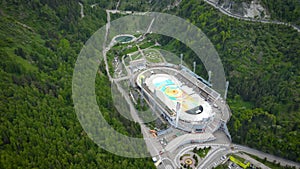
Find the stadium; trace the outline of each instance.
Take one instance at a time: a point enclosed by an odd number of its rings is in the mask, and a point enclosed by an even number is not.
[[[154,111],[158,113],[170,124],[174,127],[187,132],[194,133],[204,132],[213,133],[224,125],[227,131],[226,123],[230,117],[229,109],[218,93],[212,89],[210,84],[184,66],[180,65],[164,64],[147,65],[137,64],[130,67],[133,72],[138,72],[135,78],[135,83],[145,99],[146,99]]]

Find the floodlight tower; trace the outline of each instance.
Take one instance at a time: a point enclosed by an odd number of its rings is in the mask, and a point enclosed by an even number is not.
[[[211,83],[211,78],[212,72],[210,71],[208,71],[208,82]]]
[[[153,105],[154,109],[153,107],[154,111],[156,111],[156,104],[155,100],[157,99],[157,91],[158,90],[154,89],[154,99],[156,99],[152,102],[155,103]]]
[[[183,62],[183,54],[180,54],[180,56],[181,62],[180,62],[182,66]]]
[[[225,102],[226,101],[228,90],[229,85],[229,81],[226,81],[226,85],[225,88],[226,86],[224,97]]]
[[[130,83],[132,87],[136,87],[134,79],[134,75],[132,74],[130,74]]]
[[[193,65],[193,71],[195,74],[196,68],[196,62],[194,60]]]
[[[144,94],[143,87],[144,83],[144,79],[142,76],[141,81],[141,99],[140,97],[141,101],[140,99],[141,103],[140,101],[141,105],[143,105]]]
[[[175,123],[177,129],[178,126],[179,119],[180,113],[180,104],[181,103],[177,102],[176,109],[176,125]]]

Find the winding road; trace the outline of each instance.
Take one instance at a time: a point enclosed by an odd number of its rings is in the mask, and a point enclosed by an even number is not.
[[[263,19],[256,19],[245,17],[239,15],[233,14],[225,9],[217,5],[217,4],[210,0],[203,0],[206,2],[211,5],[215,8],[217,9],[224,14],[231,17],[238,19],[240,19],[248,21],[264,23],[268,23],[282,25],[290,26],[291,27],[299,32],[300,32],[300,27],[298,27],[289,23],[287,23],[279,21],[275,21]]]

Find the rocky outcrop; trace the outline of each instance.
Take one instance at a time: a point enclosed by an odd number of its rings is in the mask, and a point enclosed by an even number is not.
[[[215,3],[216,4],[220,7],[231,13],[235,15],[238,15],[242,17],[256,18],[259,19],[265,19],[269,18],[268,12],[266,10],[261,4],[259,0],[210,0],[210,1]]]

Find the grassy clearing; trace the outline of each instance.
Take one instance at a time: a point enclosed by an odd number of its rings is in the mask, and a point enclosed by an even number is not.
[[[199,157],[204,158],[208,153],[211,148],[212,147],[206,147],[197,149],[197,148],[196,146],[193,150],[193,153],[196,153]]]
[[[146,49],[148,50],[144,50],[144,54],[146,58],[146,60],[152,63],[156,63],[163,62],[163,59],[160,52],[156,50],[152,49]]]

